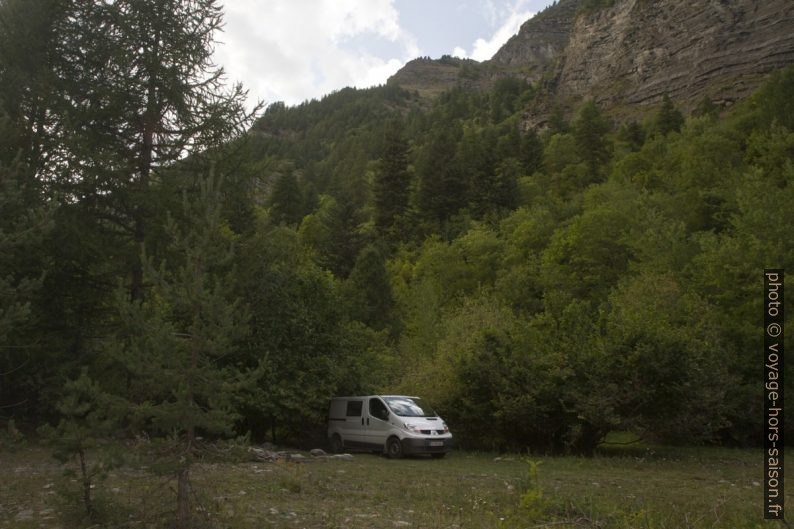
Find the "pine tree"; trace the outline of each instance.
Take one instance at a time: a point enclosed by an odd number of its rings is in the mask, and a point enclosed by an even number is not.
[[[631,151],[639,151],[645,142],[645,132],[641,125],[635,120],[632,121],[622,126],[621,127],[618,132],[618,139],[626,143]]]
[[[394,237],[400,234],[392,234],[399,219],[405,212],[408,205],[410,177],[408,170],[408,144],[404,136],[402,122],[398,119],[393,119],[387,123],[384,133],[384,146],[373,188],[375,209],[375,223],[377,228],[388,236]]]
[[[524,173],[530,176],[542,168],[543,158],[543,145],[536,131],[532,129],[525,134],[521,139],[520,146],[520,159]]]
[[[45,239],[52,229],[52,209],[47,206],[26,160],[24,144],[25,128],[0,107],[0,409],[13,410],[24,403],[32,403],[37,399],[30,392],[29,383],[40,375],[30,361],[40,333],[36,332],[34,326],[36,319],[35,302],[41,290],[47,267]]]
[[[40,434],[51,441],[54,447],[54,457],[65,465],[75,459],[79,469],[79,475],[84,510],[88,519],[94,521],[97,514],[92,497],[92,490],[97,479],[104,478],[108,470],[120,464],[121,456],[112,450],[105,454],[90,453],[97,450],[100,441],[111,435],[118,427],[121,415],[118,408],[119,400],[106,393],[96,381],[91,380],[85,368],[77,379],[67,381],[56,407],[60,418],[56,428],[46,425],[39,429]]]
[[[442,223],[446,221],[467,203],[467,188],[465,176],[456,158],[457,144],[454,131],[446,127],[435,131],[432,138],[417,162],[417,171],[419,179],[418,194],[418,206],[421,213],[428,220]]]
[[[580,108],[576,118],[573,123],[573,133],[579,156],[586,163],[591,181],[596,181],[600,179],[603,167],[610,157],[610,147],[605,136],[610,129],[610,123],[603,117],[594,101],[589,100]]]
[[[299,182],[292,171],[287,170],[278,176],[274,185],[273,190],[268,201],[270,208],[270,213],[272,221],[277,224],[281,223],[292,226],[299,224],[303,216],[304,199]]]
[[[177,528],[190,528],[190,469],[201,449],[199,438],[202,433],[220,435],[229,434],[235,418],[232,403],[241,375],[228,362],[235,340],[243,335],[245,328],[245,310],[233,296],[232,244],[221,225],[219,196],[211,176],[203,182],[200,197],[190,200],[185,196],[181,222],[171,219],[166,228],[172,261],[159,264],[144,256],[144,278],[152,289],[146,300],[128,300],[123,291],[118,294],[118,305],[124,326],[113,355],[129,378],[127,397],[134,418],[143,427],[161,434],[171,434],[164,461],[177,480]]]
[[[227,91],[223,86],[223,70],[214,66],[212,59],[214,34],[222,26],[222,11],[218,0],[119,0],[112,2],[97,0],[75,0],[69,3],[54,28],[59,40],[55,50],[60,59],[56,67],[59,96],[51,105],[56,125],[53,130],[59,156],[46,167],[45,177],[53,181],[59,193],[90,211],[124,245],[131,245],[134,254],[148,236],[147,219],[151,216],[149,192],[157,172],[183,159],[194,170],[206,171],[206,152],[243,132],[250,118],[243,108],[245,93],[239,85]],[[135,258],[127,262],[131,298],[140,299],[144,296],[141,265]]]
[[[679,132],[684,122],[683,116],[681,113],[675,106],[673,102],[667,94],[664,95],[662,105],[657,114],[656,119],[656,129],[660,134],[665,135],[671,132]]]

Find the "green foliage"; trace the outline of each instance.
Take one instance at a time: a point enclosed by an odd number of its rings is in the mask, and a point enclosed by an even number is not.
[[[363,213],[350,200],[338,199],[328,195],[322,195],[320,199],[319,207],[315,212],[305,217],[300,226],[299,233],[301,241],[312,253],[317,263],[321,266],[331,271],[339,278],[346,278],[352,270],[358,255],[365,243],[365,235],[362,227],[364,220]]]
[[[697,116],[701,116],[708,117],[714,119],[718,116],[719,112],[719,108],[712,100],[708,95],[705,95],[701,101],[698,104],[693,113],[693,115]]]
[[[408,144],[403,135],[403,126],[400,120],[392,120],[388,124],[384,134],[384,141],[383,152],[373,187],[375,215],[375,225],[384,235],[388,239],[399,239],[399,230],[404,227],[400,223],[406,212],[408,205],[410,190],[410,174],[408,170]]]
[[[630,191],[620,191],[617,197],[622,201],[609,204],[604,204],[592,209],[588,209],[581,215],[574,218],[568,226],[556,230],[543,254],[544,283],[547,291],[552,290],[563,291],[578,299],[602,299],[627,270],[632,253],[625,239],[626,232],[632,221],[632,202],[634,198]]]
[[[375,246],[368,246],[359,254],[355,266],[346,282],[345,297],[350,305],[350,313],[353,319],[360,321],[374,329],[381,330],[389,327],[392,322],[392,313],[393,297],[383,255]]]
[[[298,234],[286,227],[261,226],[252,237],[242,242],[238,255],[237,290],[251,314],[249,332],[238,348],[240,362],[251,368],[262,365],[263,374],[252,393],[243,396],[241,407],[245,427],[258,437],[268,434],[275,442],[287,440],[302,444],[325,442],[321,424],[327,412],[329,395],[357,393],[378,377],[362,374],[366,359],[381,354],[382,336],[348,320],[345,308],[347,304],[341,295],[342,287],[332,274],[319,266],[302,250]],[[351,308],[362,313],[371,287],[361,275],[370,273],[369,269],[361,269],[350,279],[365,299]],[[378,310],[384,300],[376,297],[367,315],[374,318],[385,317]]]
[[[0,114],[0,129],[8,129],[0,132],[0,241],[0,409],[7,409],[13,414],[16,409],[32,408],[29,396],[36,386],[36,378],[42,374],[37,372],[34,359],[38,359],[36,347],[40,334],[37,329],[39,315],[35,304],[41,293],[48,266],[44,242],[52,231],[53,209],[47,205],[33,177],[31,168],[21,158],[20,151],[14,152],[13,145],[14,137],[10,119]]]
[[[611,129],[609,122],[603,117],[594,101],[590,100],[583,104],[572,124],[572,129],[579,157],[586,163],[589,173],[590,181],[595,182],[601,180],[602,169],[604,165],[610,158],[610,147],[604,135]]]
[[[678,132],[684,124],[684,119],[682,114],[675,106],[669,95],[665,94],[660,108],[656,116],[655,124],[656,130],[659,134],[665,135],[671,132]]]
[[[794,130],[794,106],[789,96],[794,88],[794,67],[790,66],[771,74],[765,83],[749,98],[740,104],[741,110],[731,118],[737,121],[737,125],[744,130],[747,125],[757,128],[766,128],[775,122],[791,131]]]
[[[132,424],[147,431],[168,437],[158,455],[161,469],[177,479],[177,518],[179,526],[188,527],[192,516],[189,477],[191,466],[201,452],[199,437],[205,435],[222,436],[231,434],[236,417],[235,398],[244,387],[245,378],[238,367],[230,361],[236,342],[245,335],[246,313],[233,291],[232,243],[220,220],[221,205],[215,178],[211,175],[201,183],[200,195],[192,200],[185,195],[181,220],[169,219],[167,227],[169,258],[158,263],[144,253],[144,278],[150,289],[145,300],[129,299],[120,290],[116,298],[121,322],[121,330],[109,348],[116,365],[127,376],[126,387],[121,397],[126,399],[130,410]]]
[[[98,447],[102,440],[112,435],[117,428],[123,416],[118,400],[103,391],[99,384],[93,381],[84,369],[77,379],[68,381],[65,385],[61,400],[57,403],[57,409],[60,419],[56,427],[44,426],[39,431],[44,437],[49,439],[54,446],[54,457],[64,464],[73,461],[77,462],[80,482],[80,500],[83,506],[85,516],[90,520],[95,520],[97,514],[92,495],[92,491],[96,481],[106,479],[108,471],[118,466],[121,461],[120,454],[111,451],[100,454]],[[74,471],[68,468],[67,475],[73,475]]]
[[[651,431],[663,438],[674,441],[713,441],[720,430],[727,425],[725,415],[725,396],[734,383],[724,364],[725,351],[715,312],[701,297],[683,290],[670,273],[647,273],[626,281],[612,294],[604,335],[605,357],[611,364],[608,368],[617,379],[612,387],[614,404],[624,423],[637,431]],[[645,388],[641,393],[631,388]]]
[[[521,141],[519,158],[521,162],[525,174],[531,174],[541,169],[543,161],[543,145],[538,135],[534,130],[530,130],[526,134],[522,136]]]
[[[304,214],[303,204],[304,206],[303,194],[297,179],[292,172],[287,171],[277,176],[274,186],[269,198],[270,213],[271,217],[276,224],[282,223],[293,226],[298,225],[303,218]]]
[[[625,143],[630,151],[635,152],[639,150],[644,144],[646,137],[645,131],[637,121],[632,121],[621,126],[618,132],[617,139],[622,142]]]
[[[526,489],[521,495],[519,506],[519,510],[523,519],[527,522],[532,522],[541,520],[545,516],[548,505],[548,500],[544,498],[543,489],[540,484],[538,469],[542,461],[535,461],[527,459],[526,462],[528,466],[528,475],[526,479]]]
[[[457,138],[454,130],[445,129],[439,130],[417,159],[418,193],[417,201],[421,215],[429,221],[439,225],[450,219],[458,210],[466,205],[467,182],[463,172],[465,168],[455,159]]]

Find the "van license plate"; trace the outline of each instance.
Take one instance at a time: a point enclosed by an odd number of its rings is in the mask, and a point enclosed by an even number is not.
[[[434,447],[439,447],[443,446],[443,441],[430,441],[429,444],[429,446]]]

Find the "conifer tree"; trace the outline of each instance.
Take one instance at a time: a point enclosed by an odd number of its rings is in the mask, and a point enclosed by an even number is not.
[[[59,423],[53,428],[47,425],[39,429],[39,433],[52,442],[54,447],[54,457],[65,465],[74,459],[79,469],[78,475],[85,514],[89,520],[96,521],[96,512],[92,492],[96,480],[105,477],[108,470],[118,465],[121,460],[120,455],[112,450],[105,454],[90,453],[98,448],[100,440],[111,435],[121,421],[120,409],[115,408],[120,401],[103,390],[100,385],[89,377],[85,368],[77,379],[66,381],[61,397],[56,406],[59,416]]]
[[[384,133],[384,146],[374,184],[375,222],[378,229],[383,233],[388,233],[393,230],[398,220],[405,212],[408,205],[410,177],[408,170],[408,144],[404,136],[402,122],[398,119],[393,119],[387,123]]]
[[[524,173],[530,175],[541,169],[543,161],[543,145],[536,131],[532,129],[522,136],[520,143],[520,159]]]
[[[456,157],[457,145],[454,131],[446,127],[435,131],[432,138],[417,162],[417,171],[419,179],[418,194],[418,207],[425,218],[432,221],[443,222],[447,220],[467,203],[467,189],[465,177]]]
[[[618,132],[618,139],[626,143],[631,151],[639,151],[645,142],[645,132],[641,125],[635,120],[633,120],[621,127]]]
[[[148,236],[147,219],[151,216],[149,191],[156,172],[186,157],[193,170],[206,171],[206,159],[202,154],[241,133],[250,120],[244,108],[245,91],[238,85],[229,90],[224,88],[224,72],[212,63],[214,35],[222,26],[222,10],[218,0],[72,0],[54,28],[59,37],[55,52],[61,58],[56,67],[58,96],[52,104],[59,155],[46,169],[46,178],[52,180],[61,194],[80,204],[124,244],[131,248],[131,257]],[[144,297],[142,269],[136,258],[126,263],[130,296],[136,300]]]
[[[40,334],[33,329],[36,319],[35,302],[41,289],[47,266],[45,240],[52,227],[52,209],[47,206],[33,177],[31,168],[25,161],[25,149],[19,142],[25,131],[0,107],[0,409],[13,410],[23,403],[34,401],[27,384],[37,376],[30,362],[33,348]]]
[[[656,129],[660,134],[665,135],[671,132],[679,132],[684,122],[683,116],[681,113],[675,106],[673,102],[667,94],[664,95],[662,105],[657,114],[656,119]]]
[[[123,291],[118,294],[118,304],[124,328],[117,341],[113,356],[127,374],[129,382],[126,395],[134,418],[141,426],[161,434],[170,434],[167,450],[162,452],[167,467],[177,480],[177,528],[190,528],[190,469],[201,449],[199,437],[203,434],[223,435],[230,432],[235,416],[232,403],[241,375],[228,364],[235,342],[245,331],[245,310],[233,296],[232,242],[221,227],[220,202],[212,176],[202,183],[200,197],[190,200],[185,195],[181,220],[170,219],[166,228],[171,259],[158,264],[152,259],[144,257],[144,278],[151,287],[150,295],[144,300],[128,300]]]
[[[278,176],[269,200],[271,218],[276,225],[281,223],[292,226],[298,225],[303,217],[304,198],[298,181],[292,171],[287,170]]]
[[[607,162],[610,156],[610,148],[605,136],[610,128],[609,122],[603,117],[594,101],[589,100],[581,107],[573,124],[573,133],[579,156],[586,163],[591,182],[599,180],[603,165]]]

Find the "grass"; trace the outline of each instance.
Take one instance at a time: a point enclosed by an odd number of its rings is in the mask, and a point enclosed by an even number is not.
[[[535,457],[538,479],[531,479],[527,462],[519,456],[503,456],[495,462],[496,454],[455,452],[445,460],[417,459],[391,460],[373,454],[357,454],[353,461],[320,461],[308,463],[276,463],[248,462],[200,464],[193,473],[197,522],[202,526],[222,528],[454,528],[458,529],[527,528],[761,528],[778,526],[762,519],[761,451],[712,448],[679,448],[618,445],[591,459],[572,457]],[[0,528],[67,528],[92,526],[80,516],[76,482],[66,476],[44,447],[31,446],[0,454]],[[144,469],[117,469],[94,489],[100,520],[94,527],[166,527],[170,524],[175,484]],[[794,469],[787,466],[789,477]]]

